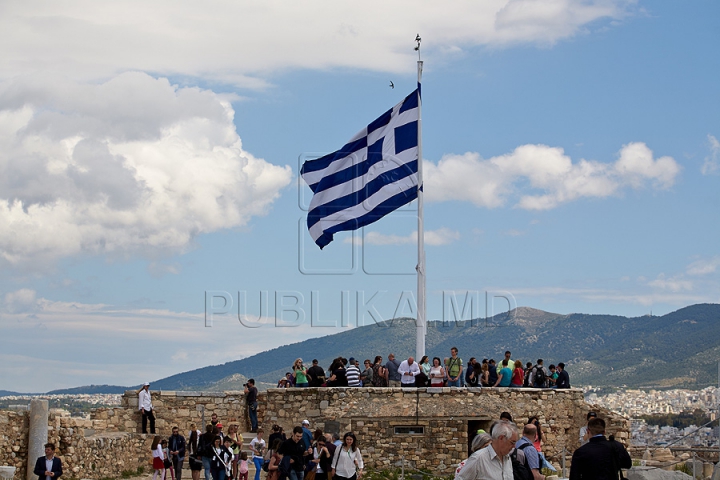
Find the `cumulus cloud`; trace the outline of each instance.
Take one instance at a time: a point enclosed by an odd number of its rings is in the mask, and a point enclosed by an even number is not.
[[[710,154],[704,158],[704,162],[701,168],[701,172],[703,175],[707,175],[720,172],[720,141],[712,135],[708,135],[708,141],[710,150]]]
[[[37,306],[36,291],[31,289],[20,289],[13,292],[9,292],[5,294],[4,303],[5,310],[11,313],[30,312],[36,309]]]
[[[188,248],[195,235],[245,225],[252,216],[265,214],[281,189],[291,182],[291,168],[275,166],[244,151],[233,122],[234,111],[227,98],[199,88],[178,88],[164,79],[129,71],[97,85],[58,78],[31,76],[0,82],[0,258],[11,264],[40,264],[80,253],[121,255],[140,252],[179,252]]]
[[[695,276],[701,276],[710,274],[715,273],[720,265],[720,256],[715,256],[708,259],[702,259],[691,263],[687,268],[687,274]]]
[[[384,234],[374,231],[364,233],[364,237],[356,236],[355,241],[359,243],[363,241],[369,245],[413,245],[417,244],[418,233],[415,231],[406,236],[390,234]],[[460,233],[444,227],[436,230],[425,230],[424,235],[425,245],[434,246],[440,246],[447,245],[455,241],[460,239]],[[343,243],[353,243],[353,237],[346,237]]]
[[[477,153],[466,153],[462,155],[445,155],[438,163],[424,162],[427,201],[468,201],[479,207],[495,208],[505,205],[511,197],[519,196],[514,206],[529,210],[548,210],[567,202],[582,198],[603,198],[621,193],[624,188],[640,189],[648,186],[657,189],[667,189],[673,185],[680,169],[674,159],[668,156],[654,158],[653,153],[644,143],[636,142],[623,146],[614,164],[582,159],[576,162],[566,155],[562,148],[543,145],[524,145],[505,155],[484,159]],[[526,188],[534,193],[525,193]]]
[[[521,43],[551,44],[585,31],[592,22],[604,21],[608,24],[624,17],[634,8],[635,0],[500,0],[452,3],[402,0],[395,2],[369,1],[362,4],[326,1],[296,3],[273,0],[258,2],[220,0],[213,2],[211,10],[205,3],[161,0],[151,3],[135,0],[110,5],[89,0],[41,3],[32,1],[7,3],[0,18],[0,78],[37,70],[39,64],[48,70],[86,79],[106,78],[127,70],[138,70],[170,75],[210,78],[215,81],[262,88],[266,72],[291,68],[347,67],[386,71],[410,70],[414,68],[412,42],[416,32],[422,32],[429,56],[456,55],[464,49],[480,45],[503,45]]]

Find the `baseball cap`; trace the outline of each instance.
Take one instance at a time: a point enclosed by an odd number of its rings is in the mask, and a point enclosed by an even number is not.
[[[302,425],[310,425],[310,423],[307,419],[302,421]]]
[[[221,428],[223,427],[223,424],[219,422],[216,424],[216,427]]]

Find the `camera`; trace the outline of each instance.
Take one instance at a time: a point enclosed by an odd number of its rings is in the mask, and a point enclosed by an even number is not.
[[[244,387],[248,387],[248,385],[249,384],[245,383],[241,385]]]

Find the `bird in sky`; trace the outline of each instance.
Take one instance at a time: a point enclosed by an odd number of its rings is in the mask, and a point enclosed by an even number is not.
[[[389,85],[391,89],[394,89],[394,84],[391,80]]]

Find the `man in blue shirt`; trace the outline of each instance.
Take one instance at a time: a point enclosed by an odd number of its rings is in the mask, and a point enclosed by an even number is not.
[[[545,476],[540,473],[540,458],[538,453],[533,444],[537,434],[537,430],[536,426],[532,424],[527,424],[523,430],[523,436],[515,443],[515,449],[522,450],[525,456],[525,463],[532,473],[534,480],[544,480]]]

